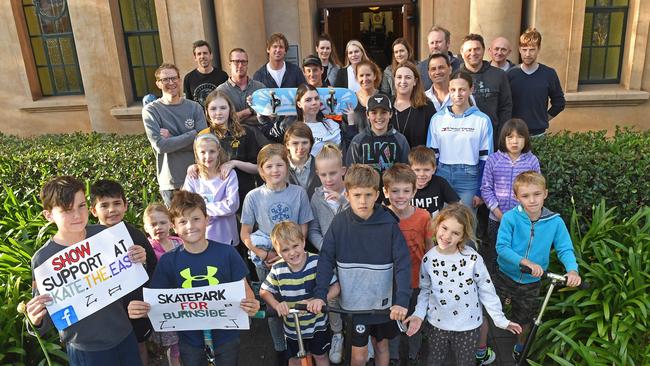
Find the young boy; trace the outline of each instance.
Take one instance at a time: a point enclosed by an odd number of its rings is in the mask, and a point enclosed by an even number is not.
[[[555,248],[559,259],[565,267],[568,287],[576,287],[581,283],[572,242],[564,222],[559,214],[552,212],[544,207],[544,201],[548,194],[545,178],[537,172],[529,171],[522,173],[515,178],[513,187],[515,195],[520,204],[503,215],[497,238],[496,248],[498,256],[497,260],[499,269],[495,279],[495,286],[503,304],[512,303],[511,319],[522,325],[524,331],[519,335],[513,351],[513,356],[517,361],[523,348],[532,317],[536,312],[540,287],[540,277],[548,267],[551,248]],[[532,270],[532,274],[521,273],[520,265],[528,267]]]
[[[115,301],[102,309],[59,332],[61,342],[65,343],[70,365],[142,365],[138,350],[137,340],[121,302]],[[31,265],[32,271],[58,252],[65,248],[102,231],[106,227],[99,225],[88,225],[88,211],[84,188],[84,183],[73,177],[62,176],[51,179],[43,187],[40,194],[43,207],[43,214],[48,221],[56,224],[57,232],[45,245],[34,254]],[[28,316],[40,334],[44,334],[53,324],[45,306],[53,299],[47,294],[39,295],[38,290],[33,288],[33,297],[26,306]],[[142,263],[146,257],[145,250],[140,246],[135,245],[129,248],[129,257],[133,262]]]
[[[315,190],[321,183],[316,171],[314,158],[311,154],[311,150],[314,143],[314,138],[311,130],[304,122],[296,122],[288,128],[284,136],[284,143],[289,153],[289,183],[303,187],[307,193],[307,197],[311,198]]]
[[[121,223],[128,208],[128,205],[123,187],[116,181],[106,179],[97,181],[90,186],[91,213],[97,218],[100,224],[108,227]],[[152,277],[157,263],[157,258],[150,243],[144,234],[134,226],[125,222],[125,225],[135,245],[143,247],[146,253],[146,261],[145,268],[150,278]],[[152,327],[148,319],[131,319],[131,323],[133,327],[138,343],[141,358],[144,365],[148,365],[148,352],[145,341],[148,339],[152,332]],[[121,299],[126,312],[130,300],[142,300],[142,287],[148,287],[148,282],[141,287],[126,295]]]
[[[244,279],[248,273],[246,266],[234,247],[209,240],[205,238],[208,219],[205,202],[201,196],[195,193],[184,191],[179,191],[174,194],[171,204],[170,213],[174,229],[183,242],[183,246],[178,247],[161,257],[151,281],[151,288],[192,288],[206,286],[212,283],[223,283],[234,282]],[[239,351],[239,330],[212,330],[213,349],[215,350],[215,365],[237,366]],[[185,365],[196,365],[205,364],[204,338],[202,330],[178,332],[181,363]],[[260,306],[247,282],[246,283],[246,298],[241,300],[240,307],[250,315],[254,315]],[[128,308],[130,318],[146,318],[151,305],[143,301],[132,300]]]
[[[299,225],[290,221],[282,221],[273,228],[271,235],[272,245],[282,259],[273,265],[269,274],[261,285],[260,297],[281,316],[284,317],[284,331],[291,364],[301,364],[296,357],[299,350],[293,317],[287,317],[289,311],[296,303],[303,302],[312,298],[315,284],[318,255],[305,252],[305,238]],[[314,358],[317,365],[329,365],[328,352],[330,348],[331,335],[328,328],[327,315],[308,313],[300,316],[299,322],[305,348]],[[340,288],[334,276],[327,295],[328,300],[339,295]]]
[[[344,194],[345,190],[343,179],[346,169],[343,165],[341,150],[333,144],[327,142],[315,158],[316,173],[323,185],[316,188],[310,202],[314,218],[308,225],[308,236],[310,242],[319,252],[322,246],[324,235],[328,230],[335,215],[348,208],[349,204]],[[330,361],[337,364],[342,361],[343,341],[343,324],[340,314],[330,313],[329,318],[330,328],[333,333],[329,357]],[[329,306],[338,306],[338,299],[330,299]]]
[[[417,176],[407,164],[397,163],[383,173],[384,186],[383,191],[389,202],[388,208],[399,218],[399,227],[405,239],[410,253],[411,265],[411,297],[409,303],[409,314],[414,313],[419,291],[419,280],[421,263],[425,253],[433,246],[431,222],[431,216],[426,210],[414,207],[411,203],[415,195]],[[422,340],[420,332],[408,338],[408,355],[410,364],[416,364]],[[399,359],[399,336],[390,341],[391,359]]]
[[[369,334],[373,339],[375,354],[375,365],[384,366],[389,365],[388,340],[395,337],[399,332],[396,323],[390,320],[402,320],[406,317],[410,294],[410,259],[408,249],[395,217],[384,207],[375,203],[379,195],[379,173],[369,165],[353,164],[348,170],[345,177],[345,195],[351,206],[335,216],[330,227],[325,236],[318,265],[314,298],[309,304],[309,310],[318,313],[326,302],[329,285],[336,269],[341,289],[341,307],[348,310],[391,309],[390,317],[385,315],[361,315],[353,317],[352,353],[351,366],[366,365]]]
[[[392,115],[392,105],[388,96],[382,93],[378,93],[368,99],[367,108],[367,116],[370,124],[370,128],[360,132],[352,139],[346,157],[346,166],[356,163],[369,164],[380,174],[391,166],[396,162],[407,163],[408,161],[409,146],[405,136],[393,128],[389,126],[389,122]]]
[[[458,194],[453,189],[445,179],[435,174],[436,168],[436,160],[434,151],[428,147],[422,146],[417,146],[410,151],[408,155],[409,164],[416,176],[416,192],[412,204],[416,207],[426,209],[433,218],[444,206],[444,205],[460,201]]]

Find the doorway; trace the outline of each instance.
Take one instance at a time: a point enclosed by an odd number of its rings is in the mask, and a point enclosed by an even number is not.
[[[394,4],[378,6],[344,6],[333,4],[339,2],[334,1],[329,4],[334,7],[326,8],[328,1],[320,1],[321,23],[320,32],[328,33],[332,39],[340,60],[345,64],[345,46],[349,40],[354,39],[361,41],[369,57],[382,69],[391,63],[392,51],[391,47],[394,40],[400,37],[405,37],[414,48],[414,55],[417,55],[417,47],[415,26],[414,7],[410,2],[406,4],[400,0]]]

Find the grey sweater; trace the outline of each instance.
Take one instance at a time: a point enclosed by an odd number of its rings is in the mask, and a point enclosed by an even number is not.
[[[339,206],[336,211],[326,202],[324,195],[323,186],[316,187],[310,203],[314,217],[314,220],[310,221],[308,227],[308,239],[320,252],[325,234],[329,228],[332,221],[335,215],[349,207],[349,203],[343,194],[341,194],[338,200]]]
[[[180,189],[183,185],[186,174],[187,167],[194,163],[193,142],[197,133],[207,127],[205,116],[201,107],[198,103],[185,99],[179,104],[168,105],[163,103],[160,98],[144,106],[142,113],[142,118],[146,134],[156,156],[157,164],[157,177],[160,190],[167,190]],[[168,130],[172,136],[166,138],[160,136],[163,128]]]

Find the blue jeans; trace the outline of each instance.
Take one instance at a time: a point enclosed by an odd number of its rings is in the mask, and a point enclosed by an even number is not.
[[[460,198],[462,203],[473,210],[475,214],[477,209],[473,207],[472,201],[474,196],[477,195],[480,184],[479,179],[479,165],[473,165],[457,164],[449,165],[440,163],[435,173],[446,180],[456,192]]]
[[[240,346],[240,341],[239,337],[220,345],[214,350],[215,364],[221,366],[237,366]],[[182,363],[187,366],[200,365],[207,365],[205,349],[194,347],[181,341],[179,344],[180,358]]]
[[[134,332],[131,332],[124,340],[114,347],[110,349],[101,351],[83,351],[75,348],[68,343],[66,349],[69,360],[69,365],[75,366],[142,366],[142,362],[140,358],[137,340]]]

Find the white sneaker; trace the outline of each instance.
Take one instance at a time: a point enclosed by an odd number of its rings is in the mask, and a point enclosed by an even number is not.
[[[329,352],[329,358],[331,363],[337,364],[341,363],[342,359],[342,351],[344,340],[342,333],[335,333],[332,337],[331,344],[331,348]]]
[[[374,350],[371,339],[369,336],[368,345],[368,360],[373,359],[374,357]]]

